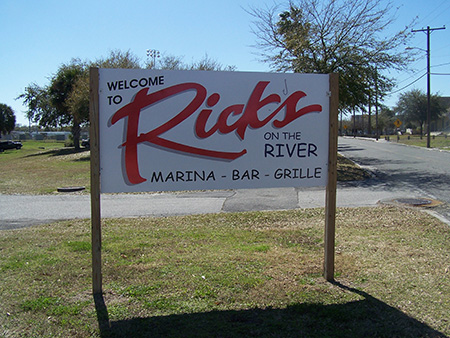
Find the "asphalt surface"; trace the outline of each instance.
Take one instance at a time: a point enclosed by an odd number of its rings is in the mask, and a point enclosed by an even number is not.
[[[381,188],[387,191],[405,191],[405,197],[409,197],[406,193],[410,192],[412,197],[420,197],[434,200],[441,203],[432,209],[450,221],[450,152],[437,149],[401,145],[395,142],[386,142],[382,140],[377,143],[373,140],[348,138],[341,138],[339,144],[339,152],[364,167],[372,171],[375,175],[374,179],[364,182],[361,186],[370,185],[371,189]]]
[[[209,191],[177,193],[119,194],[103,194],[101,198],[101,208],[102,218],[133,217],[160,217],[165,216],[258,210],[283,210],[299,208],[308,208],[325,207],[325,190],[321,188],[272,188],[270,189],[252,189]],[[90,196],[86,194],[72,193],[59,194],[42,196],[16,195],[0,195],[0,230],[21,228],[34,225],[45,224],[60,220],[77,219],[85,219],[90,218]],[[395,185],[385,174],[385,168],[376,168],[376,163],[371,162],[367,167],[375,173],[374,178],[362,182],[338,183],[337,202],[337,207],[354,207],[375,206],[381,201],[389,201],[401,198],[428,197],[428,193],[411,182],[400,184],[398,179],[394,179]],[[364,155],[364,148],[373,146],[374,142],[363,140],[358,140],[339,138],[340,151],[347,156],[357,158],[356,154],[360,150]],[[450,215],[444,208],[433,214],[449,224]]]

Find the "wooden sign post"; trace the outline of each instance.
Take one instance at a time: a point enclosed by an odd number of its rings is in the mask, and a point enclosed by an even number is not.
[[[338,138],[338,110],[339,100],[338,93],[339,85],[338,81],[339,79],[338,74],[330,74],[330,99],[329,134],[329,147],[328,170],[328,180],[326,188],[325,215],[326,215],[324,237],[324,278],[328,281],[334,281],[335,252],[335,226],[336,204],[337,174],[337,160]]]
[[[99,146],[99,127],[98,123],[99,119],[99,72],[98,68],[91,68],[90,71],[90,159],[91,181],[91,229],[92,251],[92,273],[93,295],[102,293],[101,237],[101,220],[100,197],[100,169]]]

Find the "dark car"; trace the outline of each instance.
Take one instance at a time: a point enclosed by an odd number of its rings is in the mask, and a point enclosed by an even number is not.
[[[0,152],[2,152],[7,149],[19,149],[22,147],[22,143],[21,142],[11,141],[0,141]]]
[[[86,148],[90,148],[90,139],[88,138],[89,139],[82,140],[81,145],[81,146]]]

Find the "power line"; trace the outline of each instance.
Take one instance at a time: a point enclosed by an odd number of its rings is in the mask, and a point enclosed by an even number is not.
[[[420,80],[421,79],[426,75],[427,75],[427,72],[426,72],[416,79],[410,83],[403,87],[399,89],[389,93],[389,95],[395,94],[402,91]],[[446,76],[450,75],[450,73],[430,73],[430,75]],[[450,62],[446,63],[445,63],[432,66],[430,67],[433,68],[448,65],[450,64]],[[410,78],[414,76],[415,75],[413,75],[408,78],[400,82],[400,83],[404,82]],[[420,70],[423,71],[424,69]]]
[[[426,67],[416,71],[413,71],[413,74],[402,80],[397,82],[397,86],[398,85],[409,80],[409,79],[414,78],[417,74],[418,73],[422,73],[420,72],[426,71],[427,68]],[[446,62],[448,63],[444,63],[435,65],[431,65],[430,68],[442,67],[443,66],[450,65],[450,62]],[[432,75],[438,73],[431,73]]]
[[[435,20],[439,17],[444,14],[446,14],[450,8],[450,7],[448,0],[442,0],[439,4],[433,7],[433,9],[427,10],[423,13],[421,13],[416,16],[417,21],[415,22],[415,26],[422,25],[427,21],[432,23]],[[422,38],[420,38],[420,41],[422,41]],[[428,18],[433,17],[430,19]],[[430,7],[432,6],[427,6]],[[424,16],[421,15],[423,14]]]
[[[397,82],[396,86],[397,86],[403,83],[408,81],[410,79],[416,77],[418,73],[423,73],[421,72],[426,71],[426,67],[420,70],[414,71],[413,70],[412,75],[408,76],[408,77]]]
[[[442,9],[441,11],[440,9],[445,2],[446,4],[448,0],[443,0],[441,3],[432,10],[417,23],[421,23],[424,22],[424,21],[438,10],[442,13]],[[434,20],[436,17],[433,19]],[[440,15],[439,13],[438,15]]]
[[[416,74],[426,70],[427,69],[426,67],[414,72],[415,73],[406,78],[398,82],[397,81],[397,86],[403,83],[416,76]],[[437,64],[439,65],[433,65],[429,67],[431,68],[441,67],[443,66],[450,65],[450,62],[446,62],[448,63]],[[418,80],[424,76],[423,74],[419,79],[415,80],[411,83],[402,88],[404,89],[408,87],[413,84]],[[441,73],[431,73],[431,75],[445,75],[447,74]],[[395,93],[399,91],[396,91],[392,93]]]
[[[448,65],[450,65],[450,62],[448,62],[446,63],[439,64],[437,65],[431,66],[431,68],[443,66]]]
[[[447,7],[443,10],[439,11],[441,12],[439,13],[434,17],[430,20],[432,21],[436,19],[443,14],[449,9],[450,9],[450,6]]]
[[[405,86],[400,89],[396,90],[397,91],[390,92],[390,95],[397,93],[405,89],[415,83],[421,79],[428,74],[426,73],[425,73],[418,78],[412,82]]]

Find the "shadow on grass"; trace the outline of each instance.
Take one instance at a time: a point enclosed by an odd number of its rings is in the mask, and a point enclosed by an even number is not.
[[[66,147],[68,148],[63,148],[53,149],[32,154],[27,155],[24,157],[30,157],[49,156],[62,156],[80,153],[85,152],[89,155],[89,149],[84,148],[76,149],[72,147]]]
[[[89,152],[86,156],[72,160],[74,162],[89,162],[90,160],[90,154]]]
[[[284,309],[253,309],[237,311],[214,311],[202,313],[183,314],[142,318],[135,318],[119,321],[109,321],[107,309],[102,296],[95,297],[95,301],[100,331],[103,338],[110,337],[448,337],[443,334],[362,291],[335,282],[333,284],[345,290],[363,296],[363,300],[339,304],[328,305],[313,303],[300,303],[289,306]]]

